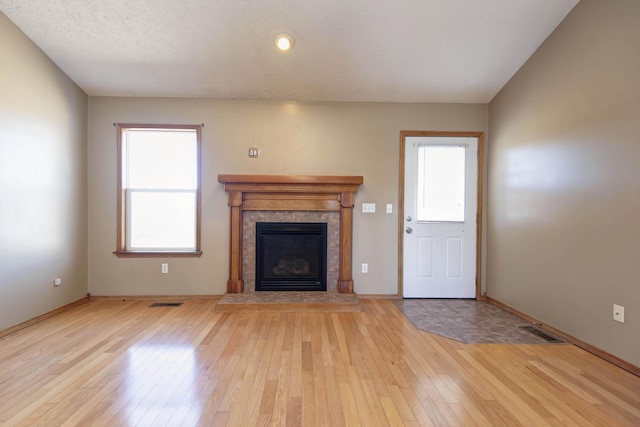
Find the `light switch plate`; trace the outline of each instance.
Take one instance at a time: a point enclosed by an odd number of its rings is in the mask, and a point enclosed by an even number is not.
[[[376,209],[376,207],[375,203],[362,203],[362,212],[365,213],[375,213]]]
[[[386,213],[389,214],[393,213],[393,206],[390,202],[389,204],[386,204]]]

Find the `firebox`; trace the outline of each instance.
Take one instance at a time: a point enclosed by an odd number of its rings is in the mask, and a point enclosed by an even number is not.
[[[327,287],[326,279],[327,271],[327,223],[292,223],[256,222],[256,270],[255,291],[326,291]]]

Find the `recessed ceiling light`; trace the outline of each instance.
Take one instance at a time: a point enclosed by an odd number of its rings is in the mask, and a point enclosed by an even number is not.
[[[292,36],[286,33],[281,33],[276,36],[274,40],[274,44],[278,50],[283,51],[288,51],[292,49],[294,45],[294,40]]]

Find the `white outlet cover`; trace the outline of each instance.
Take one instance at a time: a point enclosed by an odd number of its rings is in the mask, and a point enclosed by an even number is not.
[[[393,205],[389,203],[389,204],[386,205],[386,213],[390,214],[393,213]]]
[[[616,304],[614,304],[613,307],[613,320],[617,321],[621,323],[624,323],[624,307]]]

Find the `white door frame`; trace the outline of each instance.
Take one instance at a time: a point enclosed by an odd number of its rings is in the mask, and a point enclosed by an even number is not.
[[[476,300],[482,300],[486,298],[482,295],[482,235],[483,205],[483,186],[484,144],[484,132],[460,132],[438,131],[400,131],[400,151],[398,217],[398,290],[397,296],[403,298],[404,240],[404,201],[405,167],[405,137],[475,137],[478,141],[478,154],[477,201],[476,234]]]

